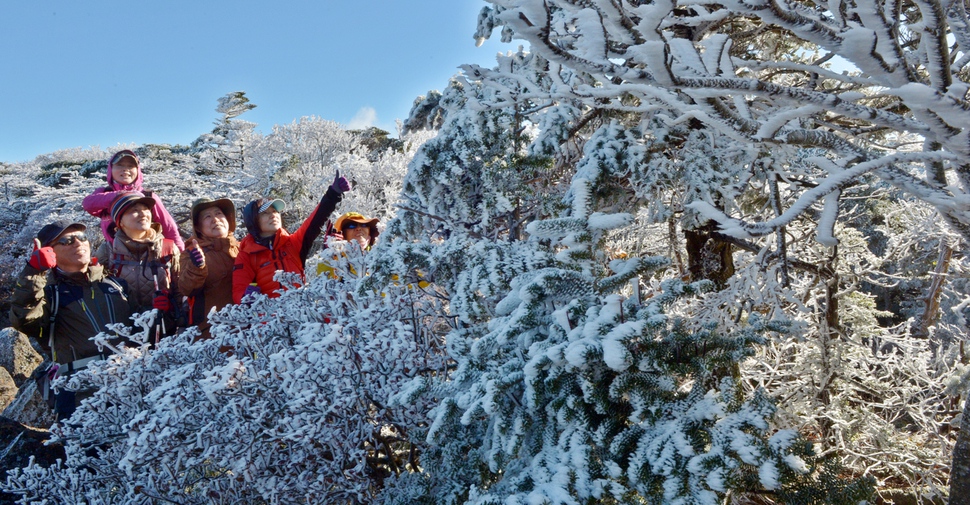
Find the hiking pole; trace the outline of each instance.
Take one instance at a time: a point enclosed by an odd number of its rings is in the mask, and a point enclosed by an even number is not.
[[[156,322],[155,327],[155,343],[157,347],[161,337],[161,329],[160,325]],[[155,317],[159,318],[161,314],[159,310],[158,309],[154,309]]]
[[[158,345],[162,334],[166,334],[167,332],[165,327],[164,316],[162,312],[158,309],[155,309],[156,313],[159,317],[159,326],[156,327],[156,345]],[[153,273],[154,287],[155,291],[155,295],[158,296],[162,293],[159,287],[156,273]]]

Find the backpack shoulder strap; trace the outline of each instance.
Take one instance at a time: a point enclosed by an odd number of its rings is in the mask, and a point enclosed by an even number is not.
[[[126,299],[128,294],[127,291],[127,283],[122,279],[116,278],[113,276],[107,275],[100,281],[112,287],[118,291],[122,297]]]
[[[45,295],[50,303],[48,344],[51,351],[51,359],[56,363],[56,354],[54,350],[54,338],[57,314],[60,308],[60,294],[59,283],[55,283],[45,286]]]

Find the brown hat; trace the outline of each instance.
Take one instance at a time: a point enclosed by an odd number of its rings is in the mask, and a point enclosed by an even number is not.
[[[212,207],[218,207],[224,214],[228,222],[230,235],[234,232],[236,227],[236,213],[234,205],[232,201],[228,199],[218,199],[214,200],[206,198],[201,198],[194,201],[191,210],[191,216],[194,229],[198,227],[198,218],[202,211]],[[199,235],[198,230],[195,235]]]

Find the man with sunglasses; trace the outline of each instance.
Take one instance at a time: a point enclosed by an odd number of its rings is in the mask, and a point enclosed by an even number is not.
[[[49,372],[49,379],[72,373],[105,356],[91,338],[99,333],[108,331],[107,326],[114,323],[128,323],[132,312],[125,282],[108,276],[103,267],[92,263],[90,245],[83,224],[62,220],[47,225],[40,229],[34,241],[34,249],[20,274],[11,302],[10,318],[13,327],[37,340],[55,364]],[[75,411],[77,399],[74,391],[61,390],[54,398],[54,409],[59,420],[68,418]]]

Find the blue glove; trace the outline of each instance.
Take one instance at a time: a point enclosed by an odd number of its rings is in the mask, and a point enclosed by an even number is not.
[[[332,189],[339,194],[346,192],[351,190],[351,186],[349,182],[346,178],[341,176],[339,170],[337,170],[334,181],[331,186]]]
[[[251,283],[253,284],[248,285],[245,290],[243,294],[244,299],[249,296],[262,293],[260,289],[256,283]]]

